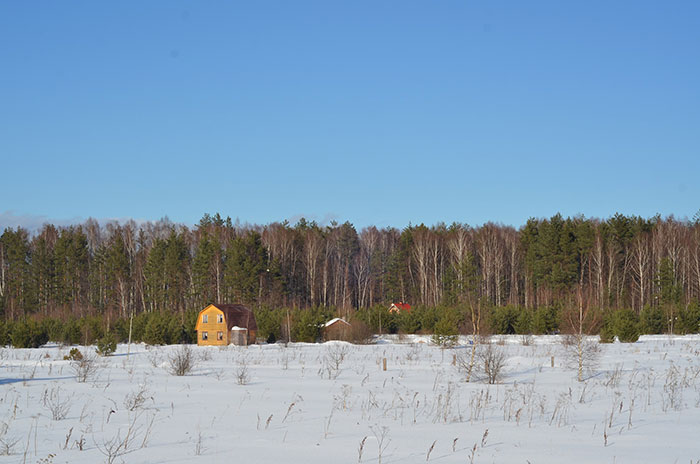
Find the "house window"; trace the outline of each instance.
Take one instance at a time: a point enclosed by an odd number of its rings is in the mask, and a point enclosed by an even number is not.
[[[223,340],[223,333],[224,332],[221,331],[217,332],[217,340]]]
[[[208,333],[207,331],[203,331],[202,334],[202,340],[208,340]]]
[[[217,314],[217,322],[219,323],[223,323],[223,314],[219,314],[218,316]]]
[[[202,316],[202,323],[208,323],[208,315],[206,314]]]

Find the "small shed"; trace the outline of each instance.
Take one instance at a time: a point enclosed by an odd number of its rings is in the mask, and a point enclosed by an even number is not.
[[[248,329],[236,326],[231,328],[229,342],[234,345],[243,346],[247,345],[248,335]]]
[[[323,339],[327,341],[330,340],[342,340],[347,341],[351,334],[351,324],[341,318],[334,318],[325,323],[322,331],[323,333]]]

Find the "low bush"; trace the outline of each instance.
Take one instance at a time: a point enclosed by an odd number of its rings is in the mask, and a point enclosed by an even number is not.
[[[696,301],[686,306],[680,311],[678,316],[677,331],[683,334],[694,334],[700,332],[700,304]]]
[[[640,327],[639,318],[635,312],[629,309],[624,309],[605,314],[603,318],[603,324],[600,331],[600,339],[601,343],[609,343],[613,342],[616,336],[621,343],[632,343],[638,341],[640,334]]]
[[[658,307],[652,307],[649,305],[645,305],[640,314],[640,332],[647,334],[663,334],[667,327],[666,318],[662,309]]]
[[[96,352],[101,356],[109,356],[113,354],[116,350],[117,345],[116,338],[113,334],[109,333],[104,336],[96,342],[97,347]]]
[[[64,355],[63,360],[79,361],[83,359],[83,355],[81,351],[77,348],[71,348],[71,349],[68,355]]]
[[[46,331],[40,324],[33,320],[29,319],[25,319],[14,324],[11,334],[11,343],[16,348],[37,348],[43,345],[49,341],[48,333]]]
[[[493,307],[490,314],[491,325],[491,329],[494,334],[516,334],[516,327],[521,310],[514,306]]]
[[[169,364],[169,370],[172,375],[181,376],[187,375],[189,373],[195,368],[195,357],[192,348],[188,345],[183,345],[171,354],[168,360]]]
[[[614,323],[614,331],[620,342],[627,343],[632,343],[637,341],[640,335],[639,324],[639,319],[635,312],[627,308],[615,312]]]
[[[458,315],[453,311],[445,311],[438,321],[436,322],[434,326],[432,339],[433,343],[442,347],[449,347],[457,344],[459,332],[458,329],[460,322]]]

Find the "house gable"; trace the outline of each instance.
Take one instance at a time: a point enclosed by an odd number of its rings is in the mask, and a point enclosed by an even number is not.
[[[199,312],[195,329],[197,332],[197,345],[228,345],[229,335],[226,320],[224,312],[211,303]]]

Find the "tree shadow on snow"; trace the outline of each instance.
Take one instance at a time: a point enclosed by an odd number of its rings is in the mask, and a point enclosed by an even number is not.
[[[76,378],[73,376],[66,376],[62,377],[38,378],[0,378],[0,385],[3,385],[23,382],[42,381],[63,380]]]

